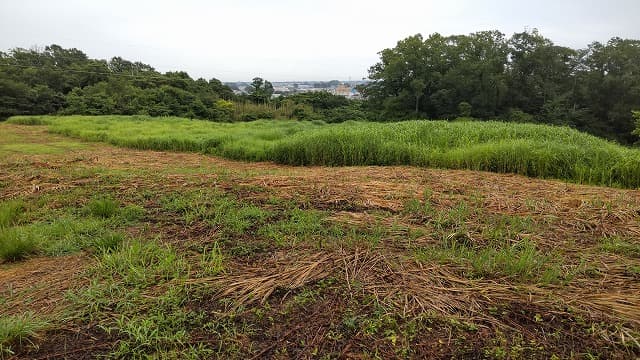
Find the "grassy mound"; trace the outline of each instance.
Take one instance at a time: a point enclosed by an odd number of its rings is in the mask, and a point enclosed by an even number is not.
[[[321,122],[277,121],[258,121],[250,123],[216,123],[178,118],[155,118],[136,116],[69,116],[65,117],[13,117],[8,123],[27,124],[47,124],[52,132],[93,141],[103,141],[119,146],[141,149],[200,152],[238,160],[275,162],[294,165],[409,165],[444,168],[480,170],[503,173],[514,173],[532,177],[560,179],[579,183],[634,188],[640,187],[640,152],[569,128],[543,125],[488,122],[409,121],[390,124],[350,122],[339,124],[325,124]]]
[[[514,173],[532,177],[561,179],[581,183],[634,188],[640,186],[640,151],[626,148],[616,144],[569,128],[540,125],[491,122],[410,121],[390,124],[356,123],[325,127],[316,131],[300,133],[276,144],[272,152],[273,160],[282,163],[298,165],[412,165],[428,167],[481,170],[502,173]]]

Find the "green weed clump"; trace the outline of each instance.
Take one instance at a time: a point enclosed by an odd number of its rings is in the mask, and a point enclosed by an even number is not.
[[[123,208],[122,208],[120,212],[120,216],[125,220],[129,222],[134,222],[139,221],[142,217],[143,219],[145,211],[143,207],[136,205],[128,205]]]
[[[140,287],[166,280],[177,278],[184,275],[187,267],[184,259],[171,249],[153,242],[146,242],[139,240],[134,240],[127,246],[121,247],[116,251],[103,254],[98,265],[98,271],[110,274],[120,277],[124,283],[129,286]]]
[[[239,237],[259,225],[268,218],[270,214],[268,211],[254,205],[238,201],[234,196],[225,194],[215,191],[199,191],[183,194],[172,194],[162,199],[164,209],[180,214],[185,224],[189,225],[197,221],[205,222],[210,226],[218,228],[226,239]]]
[[[39,250],[39,242],[36,236],[31,232],[25,230],[27,229],[20,227],[13,227],[6,229],[0,229],[0,260],[5,261],[18,261],[26,258],[30,255],[37,253]]]
[[[155,118],[140,116],[49,116],[39,118],[52,132],[91,141],[100,141],[123,147],[169,151],[192,151],[246,161],[274,161],[282,164],[343,166],[348,165],[409,165],[440,168],[481,170],[502,173],[514,173],[532,177],[561,179],[578,183],[633,188],[640,187],[640,151],[565,127],[531,124],[508,123],[493,121],[408,121],[393,123],[372,123],[349,121],[340,124],[287,120],[260,120],[247,123],[218,123],[178,118]],[[9,124],[31,122],[20,116],[8,120]]]
[[[102,198],[98,199],[94,199],[89,202],[87,206],[91,214],[96,217],[104,218],[108,218],[113,217],[118,212],[119,206],[117,202],[111,199],[107,198]]]
[[[115,250],[98,253],[96,266],[92,270],[94,275],[91,285],[70,296],[73,301],[87,312],[83,315],[100,321],[101,327],[108,335],[119,338],[109,355],[116,358],[209,358],[211,354],[209,349],[203,346],[189,344],[189,331],[203,326],[198,316],[185,308],[188,297],[186,281],[191,270],[190,264],[170,247],[160,244],[153,240],[146,241],[135,239],[126,243],[122,242]],[[204,250],[201,258],[202,276],[212,276],[222,270],[222,255],[220,249],[216,246]]]
[[[473,278],[491,278],[506,277],[523,281],[530,281],[539,282],[544,284],[555,283],[561,280],[562,275],[550,256],[544,254],[536,248],[535,244],[528,240],[523,240],[513,243],[494,244],[484,247],[475,246],[462,234],[446,238],[440,246],[418,251],[417,260],[426,262],[433,261],[456,264],[465,268],[465,274]]]
[[[24,202],[20,200],[12,200],[0,203],[0,229],[9,227],[16,224],[20,216],[23,212],[25,208]]]
[[[93,245],[95,249],[101,252],[106,253],[114,251],[123,243],[125,238],[123,234],[119,233],[114,233],[110,232],[108,233],[102,234],[94,240]]]
[[[606,237],[601,239],[600,248],[603,251],[627,256],[633,258],[640,258],[640,243],[633,243],[616,236],[612,237]]]
[[[290,246],[298,242],[313,240],[320,241],[330,238],[332,229],[323,220],[325,216],[322,212],[316,211],[293,209],[285,214],[285,218],[279,221],[268,224],[259,229],[258,234],[265,237],[279,246]]]
[[[3,355],[12,355],[11,346],[15,344],[21,344],[36,336],[37,332],[48,326],[47,322],[41,320],[35,317],[32,313],[29,312],[18,315],[0,317],[0,358],[4,358]]]

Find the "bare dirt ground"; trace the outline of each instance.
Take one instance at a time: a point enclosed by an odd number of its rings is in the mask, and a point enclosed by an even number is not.
[[[398,167],[290,167],[267,163],[243,163],[197,154],[132,150],[85,142],[82,147],[60,153],[3,153],[0,162],[0,201],[15,198],[36,199],[80,189],[106,191],[126,203],[132,196],[145,192],[154,194],[145,205],[147,225],[128,228],[130,235],[162,234],[165,241],[179,245],[185,238],[195,243],[209,241],[217,231],[200,224],[187,226],[165,214],[154,199],[162,194],[206,188],[216,188],[259,206],[268,207],[272,198],[290,200],[299,208],[326,211],[329,222],[359,228],[384,227],[385,233],[376,247],[302,244],[286,249],[269,246],[260,255],[228,257],[227,272],[217,277],[192,279],[193,287],[214,285],[222,289],[192,302],[189,307],[214,314],[223,311],[215,300],[229,296],[244,307],[258,306],[269,314],[265,319],[256,312],[244,315],[244,321],[262,330],[257,334],[237,337],[239,346],[254,349],[244,353],[256,358],[312,358],[320,354],[345,358],[405,357],[466,358],[502,357],[500,348],[505,350],[504,358],[529,357],[583,357],[599,350],[602,357],[635,359],[640,353],[640,275],[638,255],[601,250],[602,238],[619,238],[632,245],[640,245],[640,191],[587,186],[494,173]],[[542,284],[535,281],[516,281],[508,276],[470,276],[461,264],[415,261],[415,251],[437,245],[443,236],[464,236],[466,242],[484,244],[489,233],[503,217],[528,219],[532,226],[513,235],[514,240],[527,237],[542,251],[560,258],[558,272],[572,275],[561,283]],[[2,304],[1,316],[31,311],[48,315],[70,309],[65,293],[83,286],[90,280],[83,271],[94,263],[91,254],[81,253],[62,257],[39,257],[12,264],[0,264],[0,291],[8,300]],[[104,351],[114,339],[85,324],[68,324],[33,340],[40,346],[17,355],[27,358],[81,358]],[[445,213],[463,202],[472,209],[464,221],[463,234],[457,228],[433,232],[433,218],[404,211],[410,199],[430,202],[436,213]],[[0,132],[12,134],[14,141],[33,144],[64,143],[70,139],[46,133],[45,127],[1,125]],[[350,328],[349,321],[360,314],[374,314],[398,326],[380,325],[397,332],[368,332],[357,326]],[[307,290],[317,293],[315,300],[297,308],[294,315],[284,309],[289,299]],[[213,344],[217,341],[206,334],[193,334],[193,340]],[[381,315],[370,304],[379,304],[395,312]],[[411,333],[411,325],[429,333]],[[533,348],[513,352],[516,346]],[[409,235],[421,228],[420,236]]]

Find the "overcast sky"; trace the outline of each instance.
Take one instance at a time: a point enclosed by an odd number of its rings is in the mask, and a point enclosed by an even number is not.
[[[640,39],[640,0],[539,0],[535,1],[469,0],[456,1],[408,0],[278,0],[162,1],[110,0],[94,1],[72,0],[0,0],[0,50],[57,44],[80,49],[93,58],[107,59],[116,56],[149,64],[160,71],[185,70],[193,77],[217,78],[223,81],[240,81],[259,76],[272,81],[302,80],[361,79],[378,59],[377,53],[382,49],[395,46],[398,40],[417,33],[427,35],[436,32],[447,35],[497,29],[508,35],[525,29],[538,28],[542,34],[560,45],[580,48],[595,40],[605,42],[613,36]]]

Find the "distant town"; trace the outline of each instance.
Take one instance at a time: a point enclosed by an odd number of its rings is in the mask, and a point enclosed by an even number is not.
[[[273,90],[272,98],[276,98],[282,96],[311,92],[319,92],[324,91],[336,95],[345,97],[349,99],[362,99],[361,93],[357,90],[357,86],[366,84],[368,80],[346,81],[330,80],[332,81],[303,81],[281,82],[272,82]],[[236,95],[247,94],[247,87],[252,83],[248,82],[226,82],[225,85],[229,86]]]

